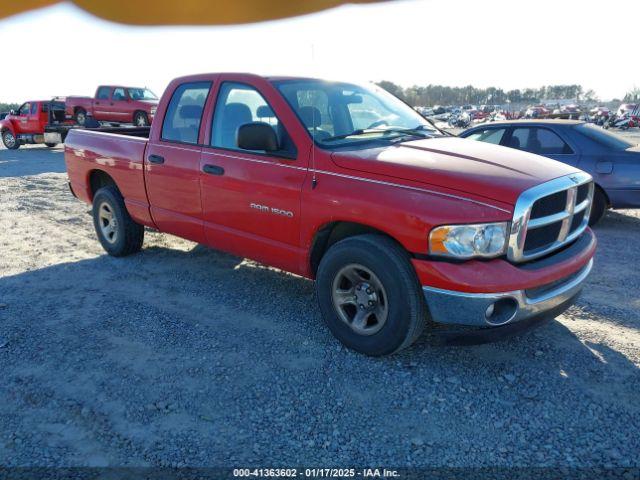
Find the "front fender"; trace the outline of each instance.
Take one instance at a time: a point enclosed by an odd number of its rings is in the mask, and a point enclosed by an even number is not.
[[[11,121],[6,119],[2,120],[0,120],[0,132],[2,132],[6,130],[8,130],[15,136],[16,134],[15,129]]]
[[[137,110],[146,112],[149,116],[150,115],[153,108],[157,108],[157,105],[151,104],[145,102],[141,102],[139,103],[135,103],[134,105],[134,109]]]

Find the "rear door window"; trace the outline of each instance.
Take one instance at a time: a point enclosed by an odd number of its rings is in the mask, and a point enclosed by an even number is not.
[[[32,103],[30,109],[30,113],[31,115],[35,115],[37,112],[37,105],[36,103]]]
[[[503,138],[507,128],[489,128],[474,132],[466,138],[473,140],[485,142],[485,143],[500,144]]]
[[[112,100],[117,101],[122,101],[126,100],[126,96],[124,88],[116,88],[114,91],[113,95]]]
[[[173,94],[167,109],[163,123],[161,137],[164,140],[193,144],[198,144],[198,137],[204,106],[211,87],[211,82],[193,82],[183,84],[176,88]]]
[[[511,146],[522,150],[541,155],[573,154],[573,151],[569,145],[550,129],[544,128],[530,127],[532,128],[517,128],[513,130],[511,141]]]

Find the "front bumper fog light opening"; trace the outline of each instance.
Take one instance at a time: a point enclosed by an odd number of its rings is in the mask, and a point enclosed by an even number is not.
[[[487,323],[495,326],[504,325],[513,319],[517,313],[518,305],[517,301],[513,298],[502,298],[490,304],[485,311],[485,318]]]

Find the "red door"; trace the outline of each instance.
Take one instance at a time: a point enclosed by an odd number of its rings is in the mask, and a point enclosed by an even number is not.
[[[106,121],[110,120],[110,115],[109,110],[110,108],[112,88],[107,86],[100,86],[97,90],[95,99],[93,101],[93,114],[95,119],[99,121]]]
[[[145,154],[146,184],[152,218],[159,229],[200,243],[204,243],[200,194],[200,181],[199,166],[201,151],[199,144],[200,126],[203,108],[211,86],[211,82],[188,82],[176,86],[165,112],[158,112],[163,118],[162,128],[155,129]]]
[[[296,155],[296,149],[285,128],[262,94],[255,88],[246,84],[229,81],[220,84],[215,107],[208,146],[204,146],[200,163],[204,228],[207,241],[211,246],[243,256],[247,256],[292,271],[298,270],[301,256],[305,254],[300,247],[300,202],[302,186],[307,174],[307,165],[303,155]],[[236,136],[239,125],[259,120],[268,123],[278,132],[282,150],[276,155],[238,149]]]
[[[36,134],[40,134],[44,133],[43,128],[40,122],[40,102],[32,102],[30,106],[29,113],[27,119],[27,133]]]
[[[132,116],[128,114],[128,109],[129,105],[128,98],[128,94],[125,88],[121,87],[114,88],[109,109],[110,111],[109,115],[111,121],[123,122],[123,123],[132,121]]]
[[[32,104],[35,105],[35,102],[26,102],[17,110],[13,122],[13,124],[16,134],[20,134],[33,133],[29,131],[29,122],[31,106]]]

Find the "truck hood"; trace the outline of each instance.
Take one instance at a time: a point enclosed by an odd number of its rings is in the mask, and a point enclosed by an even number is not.
[[[331,156],[335,164],[346,169],[412,181],[475,195],[513,205],[524,190],[554,178],[574,173],[578,170],[565,164],[537,155],[509,148],[481,142],[453,137],[443,137],[406,142],[390,146],[335,152]]]

